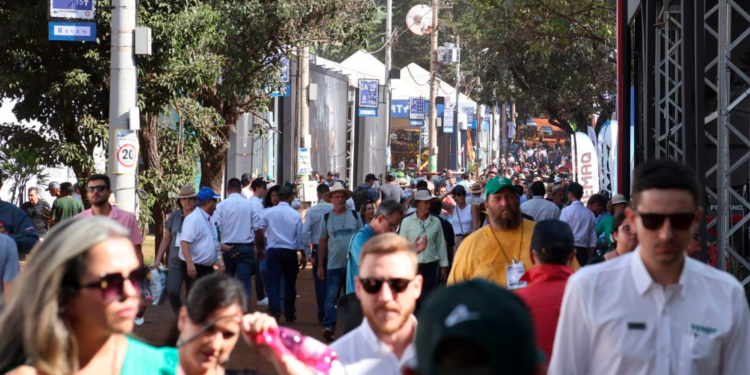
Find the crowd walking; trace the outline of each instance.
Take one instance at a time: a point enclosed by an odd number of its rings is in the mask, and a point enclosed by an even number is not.
[[[643,163],[635,171],[630,201],[623,195],[587,194],[582,186],[548,165],[551,154],[529,147],[474,175],[445,173],[404,184],[392,174],[368,174],[360,185],[330,173],[315,176],[317,201],[300,203],[297,184],[271,185],[266,179],[248,174],[228,179],[222,190],[185,184],[173,193],[175,210],[168,215],[153,263],[145,264],[142,235],[136,216],[112,204],[110,179],[96,173],[85,180],[85,202],[73,197],[73,183],[50,183],[49,190],[58,197],[51,205],[39,196],[39,189],[28,189],[29,200],[21,208],[0,201],[0,374],[255,374],[253,369],[229,368],[228,361],[240,340],[259,348],[278,374],[505,374],[518,375],[743,374],[750,368],[750,311],[743,286],[731,275],[692,258],[696,233],[705,212],[699,204],[702,188],[691,168],[668,159]],[[143,342],[131,336],[152,274],[168,271],[165,292],[176,321],[166,346]],[[308,337],[291,329],[301,315],[319,323],[319,332]],[[300,309],[297,302],[302,289],[314,292],[314,308]]]

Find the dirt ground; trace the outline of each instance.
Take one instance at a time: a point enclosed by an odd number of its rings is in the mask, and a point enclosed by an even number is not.
[[[317,309],[315,299],[311,267],[308,263],[307,268],[299,273],[297,281],[297,291],[298,297],[296,305],[298,319],[293,323],[289,324],[284,322],[284,317],[281,318],[281,325],[287,326],[322,341],[323,328],[316,320]],[[171,309],[169,302],[165,300],[160,306],[148,306],[145,316],[145,321],[143,325],[135,327],[134,335],[153,345],[162,346],[168,335],[171,328],[175,323],[175,316]],[[227,367],[234,369],[251,369],[258,370],[264,374],[276,374],[269,362],[258,354],[257,350],[240,340],[231,356]],[[250,305],[251,311],[266,311],[266,306],[262,306],[259,310],[256,301],[254,294]],[[148,251],[144,246],[144,254]],[[183,304],[185,298],[183,288]]]

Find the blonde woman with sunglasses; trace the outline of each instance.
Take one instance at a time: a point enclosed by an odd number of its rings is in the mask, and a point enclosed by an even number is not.
[[[127,230],[111,219],[100,217],[76,218],[62,223],[52,230],[44,242],[37,245],[20,278],[17,296],[12,300],[0,321],[0,373],[61,375],[82,374],[173,374],[177,364],[177,352],[174,348],[156,349],[127,336],[132,330],[140,299],[139,284],[148,277],[148,269],[141,266]]]

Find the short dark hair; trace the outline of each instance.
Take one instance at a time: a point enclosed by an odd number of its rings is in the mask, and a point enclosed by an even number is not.
[[[258,189],[259,188],[266,188],[267,186],[267,182],[262,178],[255,178],[251,183],[251,189],[254,191]]]
[[[426,180],[421,180],[416,183],[416,187],[418,190],[423,189],[427,189],[429,185],[428,184]]]
[[[248,173],[244,173],[241,177],[241,184],[243,187],[246,186],[251,183],[252,178],[250,174]]]
[[[33,191],[37,192],[38,195],[38,188],[36,187],[31,187],[29,188],[28,189],[29,194],[32,190]]]
[[[74,191],[72,183],[68,182],[64,182],[60,184],[60,192],[65,194],[66,195],[71,195],[75,192]]]
[[[568,247],[566,244],[558,241],[552,241],[544,245],[544,253],[533,249],[535,257],[540,264],[553,264],[566,265],[570,259],[570,255],[573,249]]]
[[[692,195],[695,208],[698,208],[701,191],[701,188],[695,171],[689,166],[670,159],[659,159],[645,162],[638,167],[634,173],[632,192],[633,207],[637,206],[640,199],[640,195],[643,191],[653,189],[661,190],[674,189],[686,191]]]
[[[106,185],[107,190],[111,190],[110,178],[107,175],[103,174],[94,174],[88,177],[87,184],[91,181],[101,180],[105,182],[105,187]],[[71,183],[71,187],[72,189],[72,185]]]
[[[543,182],[539,181],[535,181],[537,182],[532,183],[531,188],[532,194],[535,196],[543,196],[546,192],[546,188]]]
[[[607,200],[603,195],[599,194],[593,194],[589,199],[587,203],[587,206],[591,206],[595,204],[598,204],[602,206],[602,207],[606,207],[607,203]]]
[[[235,191],[241,191],[242,189],[242,185],[239,179],[235,178],[231,178],[228,182],[227,184],[227,188],[232,190]]]
[[[323,184],[319,184],[316,189],[317,193],[322,195],[330,191],[330,187],[326,184],[325,183]]]
[[[392,182],[396,180],[396,177],[394,175],[388,174],[386,177],[386,181],[388,182]]]
[[[275,185],[273,186],[267,190],[266,194],[263,200],[263,204],[264,208],[267,208],[272,206],[271,197],[273,192],[277,192],[281,189],[282,185]]]

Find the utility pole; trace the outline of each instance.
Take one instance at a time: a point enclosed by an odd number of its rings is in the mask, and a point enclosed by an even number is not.
[[[516,116],[515,100],[511,98],[511,121],[514,125],[516,130],[514,134],[514,139],[517,139],[519,135],[520,131],[520,127],[516,122]]]
[[[308,145],[309,133],[309,91],[310,83],[309,66],[310,60],[309,51],[309,47],[305,46],[300,51],[300,65],[299,69],[300,77],[300,86],[299,90],[300,94],[300,107],[298,123],[299,125],[299,134],[300,140],[299,147],[304,148],[308,148],[312,145]],[[308,182],[309,174],[305,173],[304,175],[298,176],[300,183]],[[297,175],[298,170],[293,172]],[[299,155],[296,156],[299,160]]]
[[[136,25],[136,0],[112,0],[110,97],[108,163],[108,174],[111,181],[118,207],[135,214],[135,194],[136,190],[135,175],[137,169],[138,151],[138,139],[134,130],[130,130],[129,119],[131,109],[136,109],[137,91],[137,80],[134,50],[134,33]],[[117,139],[126,141],[120,143]]]
[[[506,112],[507,110],[507,102],[503,100],[500,110],[500,158],[507,156],[508,144],[508,132],[507,125],[508,121]]]
[[[498,159],[497,154],[497,150],[499,150],[497,131],[498,132],[497,124],[498,120],[498,111],[497,102],[493,101],[491,126],[490,127],[490,148],[489,146],[490,154],[490,163],[497,163]]]
[[[384,77],[385,81],[384,101],[386,109],[384,114],[385,118],[385,125],[384,129],[385,133],[384,143],[386,151],[390,144],[390,90],[391,86],[390,73],[392,61],[392,20],[392,0],[387,0],[386,32],[386,37],[385,41],[386,45],[385,54],[385,73]],[[385,166],[385,172],[384,176],[386,176],[388,172],[388,166],[391,162],[386,159]],[[389,153],[386,153],[386,157],[390,157]]]
[[[437,172],[437,132],[436,128],[437,114],[436,100],[438,87],[437,75],[438,65],[437,56],[438,58],[438,22],[439,4],[438,0],[432,0],[432,16],[433,20],[431,38],[431,51],[430,99],[429,134],[429,172]]]
[[[458,52],[458,60],[456,64],[455,105],[454,103],[454,131],[452,135],[453,140],[451,149],[450,162],[451,169],[458,170],[461,165],[460,161],[461,155],[460,150],[461,130],[459,126],[460,96],[460,62],[461,56],[460,41],[460,37],[457,33],[455,37],[456,43],[456,48]]]

